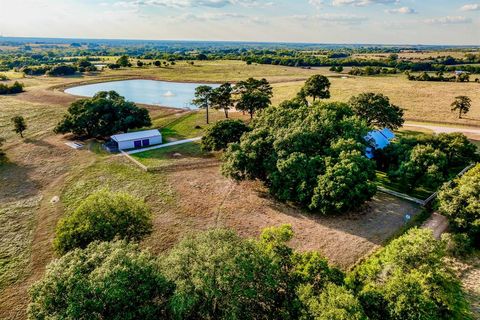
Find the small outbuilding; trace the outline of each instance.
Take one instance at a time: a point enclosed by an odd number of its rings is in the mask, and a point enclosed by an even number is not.
[[[395,135],[392,131],[387,128],[380,130],[375,130],[370,132],[364,137],[369,147],[366,148],[366,157],[373,160],[375,150],[379,150],[383,149],[388,146],[395,137]]]
[[[132,132],[123,134],[119,134],[111,136],[111,139],[113,143],[118,145],[118,149],[120,150],[135,149],[155,145],[162,144],[162,134],[156,129],[153,130],[151,130]]]

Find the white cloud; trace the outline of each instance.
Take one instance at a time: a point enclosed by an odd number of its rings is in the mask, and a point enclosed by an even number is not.
[[[317,8],[318,9],[322,7],[324,3],[324,1],[322,0],[309,0],[309,4]]]
[[[387,13],[396,14],[415,14],[418,12],[414,9],[409,7],[400,7],[402,8],[388,9],[386,11]]]
[[[399,2],[399,0],[333,0],[332,3],[333,6],[343,6],[347,5],[358,6],[366,6],[374,4],[394,4]]]
[[[428,24],[438,24],[442,25],[459,24],[467,24],[472,22],[472,19],[468,18],[464,16],[445,16],[447,17],[443,17],[430,19],[428,19],[424,21]]]
[[[480,9],[480,4],[467,4],[463,6],[459,9],[462,11],[479,11]]]
[[[120,1],[114,4],[116,6],[128,7],[151,6],[159,6],[175,8],[199,7],[222,8],[231,5],[239,5],[247,7],[261,7],[270,6],[274,3],[254,0],[131,0],[129,1]]]
[[[329,23],[345,25],[349,25],[360,24],[368,20],[368,18],[364,16],[360,16],[351,14],[338,14],[327,13],[323,14],[320,14],[315,16],[315,20],[319,22],[325,22]]]

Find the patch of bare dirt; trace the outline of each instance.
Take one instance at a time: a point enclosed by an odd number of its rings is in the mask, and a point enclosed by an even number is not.
[[[260,184],[253,182],[236,183],[225,178],[220,174],[218,165],[212,166],[209,160],[199,160],[197,166],[177,167],[175,171],[164,170],[168,181],[177,193],[177,200],[171,213],[156,216],[156,229],[154,235],[145,243],[156,251],[162,251],[167,249],[186,233],[216,227],[232,228],[244,237],[257,237],[264,227],[292,224],[296,235],[292,242],[293,246],[301,250],[318,250],[333,263],[344,269],[348,269],[360,259],[380,246],[403,225],[403,218],[406,213],[413,214],[418,213],[418,207],[408,202],[380,193],[370,202],[362,214],[331,217],[317,216],[275,201],[267,194]]]

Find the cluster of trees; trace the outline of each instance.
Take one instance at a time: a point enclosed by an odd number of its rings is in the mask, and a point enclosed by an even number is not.
[[[403,136],[399,138],[383,150],[376,150],[376,159],[378,169],[386,172],[391,180],[400,182],[400,186],[406,191],[410,191],[420,186],[432,189],[436,189],[444,182],[453,176],[457,172],[452,172],[464,167],[469,164],[478,160],[477,150],[475,145],[470,142],[465,135],[458,133],[415,136]]]
[[[446,244],[442,241],[436,241],[429,229],[412,229],[407,234],[396,239],[379,252],[355,268],[347,277],[346,282],[362,305],[367,319],[470,319],[470,312],[459,282],[444,260],[446,253]]]
[[[249,127],[239,121],[222,121],[208,129],[202,141],[204,150],[226,150],[223,156],[224,162],[222,168],[225,175],[236,180],[257,179],[264,182],[274,196],[283,201],[291,202],[323,214],[341,213],[358,207],[373,196],[376,191],[374,163],[364,157],[364,152],[366,147],[365,134],[374,127],[395,129],[403,125],[403,110],[397,106],[390,103],[389,99],[381,94],[367,93],[352,98],[349,104],[335,103],[321,103],[316,100],[330,98],[330,83],[325,76],[316,75],[307,80],[295,99],[282,103],[279,107],[267,107],[254,119]],[[210,91],[209,87],[198,87],[197,92],[197,99],[204,90]]]
[[[467,73],[461,73],[457,75],[454,75],[445,77],[443,72],[437,72],[436,75],[431,75],[426,72],[424,72],[419,75],[415,75],[408,73],[407,74],[408,80],[413,81],[425,81],[446,82],[469,82],[470,80],[470,75]]]
[[[51,76],[66,76],[73,75],[77,72],[77,68],[75,66],[71,65],[54,65],[56,66],[52,66],[46,73],[46,75]]]
[[[364,76],[368,76],[384,74],[397,74],[398,70],[395,68],[376,67],[372,67],[368,66],[369,67],[361,68],[355,67],[350,70],[349,73],[351,75]]]
[[[0,84],[0,95],[11,94],[15,94],[20,93],[24,91],[24,85],[21,83],[17,81],[15,81],[12,85],[2,84]]]
[[[85,99],[78,100],[72,103],[68,110],[68,112],[54,129],[55,133],[72,133],[75,135],[85,137],[106,137],[119,132],[128,132],[129,129],[133,129],[151,126],[151,120],[147,109],[138,107],[132,102],[127,101],[115,91],[99,92],[94,97]]]
[[[66,76],[73,75],[77,72],[90,72],[97,71],[97,69],[90,61],[86,59],[82,59],[77,62],[77,64],[58,64],[52,65],[30,66],[24,67],[18,70],[27,75],[34,76],[46,75],[51,76]]]
[[[278,107],[265,109],[252,123],[252,131],[245,133],[239,143],[230,144],[224,155],[224,162],[222,168],[224,174],[236,180],[257,179],[264,182],[272,194],[280,200],[291,202],[323,214],[343,213],[360,206],[374,195],[376,191],[374,163],[364,157],[365,143],[364,137],[369,129],[366,122],[355,116],[354,111],[345,103],[324,103],[318,102],[308,105],[296,100],[284,102]]]
[[[370,319],[375,320],[414,319],[465,319],[470,317],[460,284],[444,261],[445,252],[444,243],[435,240],[429,230],[413,230],[391,243],[384,249],[346,275],[329,264],[327,260],[316,252],[296,252],[287,245],[294,235],[291,226],[284,226],[264,229],[259,239],[243,239],[230,230],[213,230],[186,237],[165,254],[156,257],[146,250],[141,250],[137,244],[124,241],[92,242],[84,249],[72,250],[50,264],[43,279],[34,284],[30,290],[31,302],[28,308],[29,319],[61,318],[66,319],[248,319]]]
[[[457,234],[464,246],[469,247],[471,246],[480,247],[480,164],[476,164],[472,169],[468,171],[462,176],[456,179],[451,183],[444,186],[440,191],[438,195],[439,211],[449,219],[450,229]]]
[[[234,86],[229,83],[225,83],[216,88],[210,86],[204,85],[197,87],[195,91],[195,97],[192,103],[202,109],[206,109],[206,122],[209,123],[209,109],[212,108],[219,110],[224,110],[226,119],[228,116],[228,111],[233,107],[240,111],[248,112],[252,119],[255,112],[266,108],[271,105],[271,98],[273,94],[272,88],[266,79],[259,79],[250,78],[239,82]]]

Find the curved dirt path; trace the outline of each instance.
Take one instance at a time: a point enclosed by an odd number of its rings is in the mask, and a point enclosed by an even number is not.
[[[468,127],[458,126],[460,127],[448,126],[431,124],[413,123],[407,122],[404,124],[404,128],[406,127],[421,128],[431,130],[436,133],[451,133],[458,132],[471,135],[480,135],[480,128]]]

